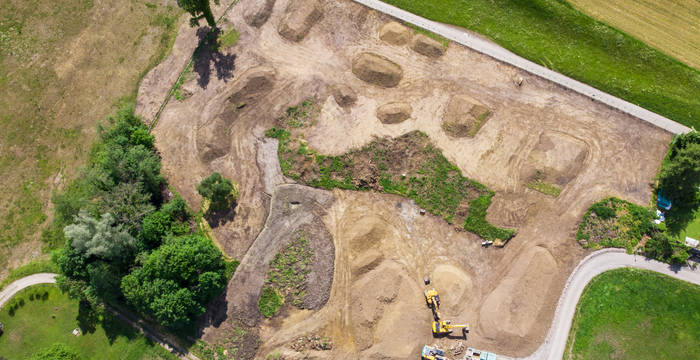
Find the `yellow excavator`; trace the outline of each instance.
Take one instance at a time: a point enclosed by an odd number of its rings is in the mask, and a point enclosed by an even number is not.
[[[438,320],[432,322],[432,331],[434,336],[440,336],[450,334],[453,332],[453,329],[462,329],[463,334],[469,333],[469,326],[464,324],[451,324],[451,320]]]
[[[424,290],[426,291],[424,293],[427,305],[432,309],[437,310],[438,310],[440,305],[440,299],[438,293],[435,289]]]

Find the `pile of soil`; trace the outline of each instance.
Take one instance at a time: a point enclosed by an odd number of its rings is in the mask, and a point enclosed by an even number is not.
[[[396,124],[404,121],[410,117],[412,112],[412,108],[410,104],[403,102],[393,102],[386,104],[382,105],[377,108],[377,116],[380,121],[385,124]]]
[[[397,22],[394,21],[386,23],[380,30],[379,33],[379,38],[385,42],[390,44],[399,46],[407,44],[411,37],[411,31],[405,26]]]
[[[372,53],[361,53],[353,59],[352,66],[352,72],[360,79],[366,82],[386,88],[395,87],[399,83],[403,76],[403,71],[400,66],[385,57]]]
[[[310,30],[323,16],[323,8],[321,4],[318,0],[295,0],[290,2],[280,23],[278,30],[279,34],[288,40],[295,42],[299,42],[308,34]]]
[[[350,87],[344,84],[338,84],[333,87],[332,92],[334,99],[338,105],[344,108],[352,107],[356,103],[357,99],[357,95],[355,91]]]
[[[450,100],[443,116],[443,128],[447,134],[456,137],[461,137],[474,136],[478,130],[485,121],[489,114],[489,108],[478,101],[466,95],[455,95]]]
[[[260,27],[267,22],[271,14],[276,0],[265,0],[263,1],[257,1],[245,12],[244,17],[245,21],[250,25],[254,27]]]
[[[418,53],[432,58],[437,58],[443,55],[445,51],[445,49],[442,44],[438,41],[427,36],[422,34],[414,34],[411,44],[411,48]]]
[[[590,150],[588,144],[583,140],[570,135],[554,131],[545,131],[539,136],[539,141],[529,154],[527,163],[521,170],[521,179],[528,181],[538,176],[542,182],[543,181],[559,186],[563,186],[567,184],[580,173],[585,166]]]

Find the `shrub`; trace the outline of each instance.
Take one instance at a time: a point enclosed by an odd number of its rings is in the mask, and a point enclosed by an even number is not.
[[[210,200],[210,209],[216,211],[224,210],[228,207],[236,200],[237,195],[235,188],[230,180],[225,178],[218,172],[214,172],[208,177],[203,180],[197,187],[199,194],[204,198]]]
[[[603,220],[611,219],[612,218],[616,217],[616,213],[615,209],[612,208],[600,203],[595,203],[591,208],[592,211],[599,217]]]
[[[284,299],[274,288],[270,287],[264,287],[261,293],[258,303],[258,307],[262,315],[269,318],[275,315],[279,310],[283,304]]]

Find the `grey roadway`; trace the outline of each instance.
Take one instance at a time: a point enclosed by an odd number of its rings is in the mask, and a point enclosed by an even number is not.
[[[479,37],[466,30],[426,19],[378,0],[352,0],[354,1],[401,20],[415,25],[440,35],[450,40],[470,48],[476,51],[545,79],[549,80],[571,90],[598,101],[675,134],[690,132],[690,128],[631,103],[611,95],[523,58],[492,42]]]
[[[133,315],[123,310],[118,311],[113,308],[109,307],[107,309],[122,320],[138,330],[151,340],[172,353],[183,359],[194,360],[198,360],[198,358],[187,351],[165,340],[166,338],[143,322],[135,319]],[[0,291],[0,308],[15,295],[20,291],[28,287],[41,284],[51,284],[56,283],[55,278],[58,274],[50,273],[37,273],[17,280],[8,285],[4,290]],[[9,328],[4,331],[11,331]]]

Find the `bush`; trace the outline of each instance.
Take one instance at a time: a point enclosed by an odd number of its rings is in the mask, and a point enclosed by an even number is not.
[[[591,208],[592,211],[599,217],[603,220],[611,219],[612,218],[616,217],[616,213],[615,209],[609,207],[599,203],[595,203]]]
[[[275,315],[279,310],[283,304],[284,299],[274,288],[270,287],[264,287],[262,291],[258,302],[258,306],[259,310],[263,316],[269,318]]]
[[[33,355],[29,360],[82,360],[83,358],[74,350],[66,345],[62,343],[55,343],[47,348],[41,350]]]
[[[208,177],[203,180],[197,187],[199,194],[204,198],[210,200],[210,209],[216,211],[226,210],[236,199],[237,195],[235,188],[230,180],[225,178],[218,172],[214,172]]]

